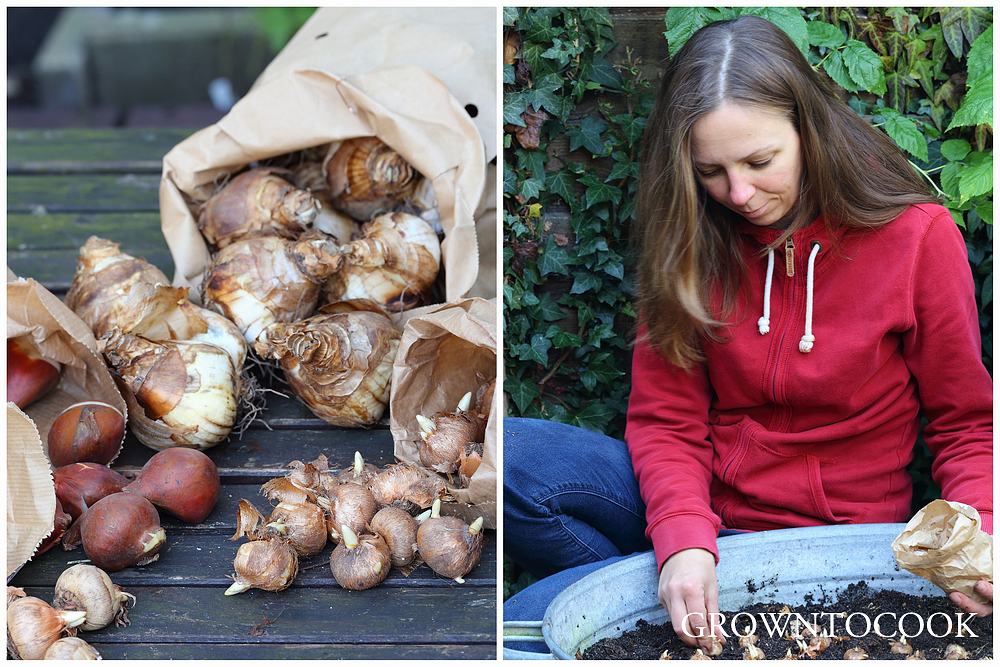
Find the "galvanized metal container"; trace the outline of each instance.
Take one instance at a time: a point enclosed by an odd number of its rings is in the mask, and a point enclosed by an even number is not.
[[[717,570],[720,609],[737,610],[757,602],[778,601],[792,605],[804,603],[806,595],[834,597],[852,583],[864,580],[873,590],[890,589],[915,595],[944,596],[943,591],[927,581],[898,568],[889,545],[906,525],[901,523],[824,526],[759,532],[727,537],[719,541],[720,563]],[[504,640],[542,637],[552,654],[546,655],[504,649],[505,659],[575,659],[576,654],[601,639],[616,636],[634,628],[640,619],[657,624],[666,622],[667,616],[657,598],[658,576],[654,555],[650,552],[617,562],[585,577],[561,592],[550,604],[541,622],[504,622]]]

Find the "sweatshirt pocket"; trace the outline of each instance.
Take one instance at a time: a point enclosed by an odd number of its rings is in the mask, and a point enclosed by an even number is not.
[[[837,523],[845,519],[834,515],[823,487],[819,458],[810,454],[780,450],[765,443],[766,432],[762,426],[747,417],[729,426],[718,425],[713,430],[714,443],[719,454],[714,474],[740,495],[747,506],[751,514],[760,517],[771,515],[776,522],[791,525],[814,523]],[[744,513],[736,505],[728,508],[733,515]]]

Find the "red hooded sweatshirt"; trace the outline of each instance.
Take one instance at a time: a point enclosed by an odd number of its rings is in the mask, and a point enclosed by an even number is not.
[[[782,231],[740,223],[742,250],[750,271],[738,303],[746,304],[721,332],[726,342],[701,341],[705,362],[685,371],[666,361],[645,340],[645,327],[640,327],[635,348],[626,437],[647,514],[647,536],[652,540],[659,565],[682,548],[703,548],[718,556],[716,537],[719,527],[760,530],[828,524],[907,522],[913,486],[906,470],[920,429],[919,413],[929,419],[922,435],[934,456],[932,475],[945,499],[969,504],[980,512],[983,529],[992,534],[992,380],[983,365],[974,287],[963,238],[946,208],[930,204],[911,207],[895,220],[875,230],[839,230],[834,244],[821,218],[793,234],[791,242],[776,250],[768,294],[768,258],[760,254],[765,245],[776,240]]]

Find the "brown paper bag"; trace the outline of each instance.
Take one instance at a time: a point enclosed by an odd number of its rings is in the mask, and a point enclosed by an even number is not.
[[[390,429],[394,439],[394,453],[398,459],[419,465],[418,444],[420,437],[416,414],[430,416],[438,412],[454,410],[463,395],[496,377],[496,301],[473,298],[453,303],[427,307],[409,317],[405,324],[393,370],[390,400]],[[449,492],[460,504],[447,509],[449,513],[458,514],[468,522],[482,515],[487,528],[496,528],[497,430],[500,415],[496,407],[500,392],[496,390],[488,421],[482,463],[472,477],[468,489],[449,485]]]
[[[39,545],[53,530],[56,499],[53,479],[38,431],[31,419],[13,403],[7,403],[7,477],[6,570],[8,579],[30,559]]]
[[[432,181],[445,238],[441,244],[447,300],[455,300],[468,292],[477,279],[480,255],[473,213],[483,193],[486,163],[479,133],[464,109],[439,80],[422,69],[406,66],[354,74],[346,78],[327,70],[303,67],[263,81],[254,87],[222,120],[182,141],[165,156],[160,191],[161,226],[177,269],[173,284],[191,287],[191,300],[200,299],[200,288],[210,252],[196,225],[194,210],[211,195],[216,180],[259,160],[361,136],[377,136]]]
[[[46,443],[52,423],[64,409],[75,403],[90,400],[104,401],[115,407],[127,418],[127,406],[116,386],[102,356],[97,351],[97,343],[89,327],[74,313],[43,286],[32,279],[20,279],[8,270],[7,297],[7,338],[30,336],[43,356],[62,364],[61,379],[56,389],[24,410],[37,429],[42,443]]]
[[[497,37],[496,10],[491,7],[324,7],[317,10],[268,66],[255,83],[255,87],[303,67],[323,69],[347,77],[377,69],[410,65],[423,69],[442,81],[461,106],[468,110],[485,146],[485,160],[489,163],[497,154],[496,112],[497,104]]]
[[[925,506],[908,522],[905,529],[891,544],[899,566],[930,581],[947,592],[958,591],[980,602],[989,602],[972,589],[979,580],[993,581],[992,536],[980,530],[980,518],[977,509],[965,504],[937,499]]]

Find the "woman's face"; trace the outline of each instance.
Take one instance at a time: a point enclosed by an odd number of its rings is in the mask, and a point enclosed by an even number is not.
[[[698,181],[715,201],[740,215],[754,225],[764,226],[788,224],[783,218],[793,209],[799,195],[802,166],[799,135],[792,123],[782,114],[751,106],[727,102],[697,120],[692,129],[693,160]]]

